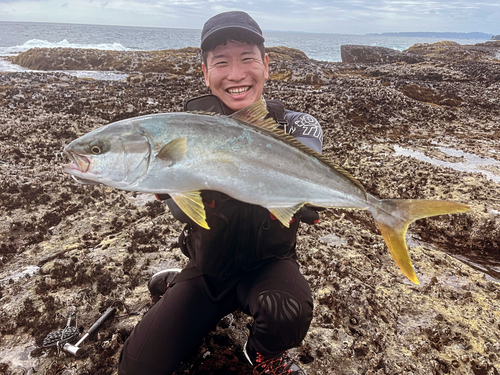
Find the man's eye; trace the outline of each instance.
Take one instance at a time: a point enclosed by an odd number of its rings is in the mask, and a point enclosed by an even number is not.
[[[214,64],[214,65],[218,67],[222,67],[227,66],[227,62],[225,61],[221,61]]]

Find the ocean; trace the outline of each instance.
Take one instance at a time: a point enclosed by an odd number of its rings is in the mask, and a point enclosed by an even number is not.
[[[49,23],[8,22],[0,21],[0,57],[12,55],[37,47],[53,48],[60,47],[127,51],[177,49],[187,47],[198,47],[199,43],[201,30],[191,29],[136,27]],[[264,30],[265,45],[269,47],[276,46],[283,46],[295,48],[305,52],[309,58],[322,61],[341,62],[340,46],[346,44],[352,44],[387,47],[401,51],[417,43],[434,43],[442,40],[438,38],[371,35],[357,35],[268,31]],[[0,59],[0,71],[27,71],[25,69]],[[473,44],[485,42],[485,39],[448,39],[463,44]],[[107,79],[119,79],[122,75],[107,74],[96,78]],[[87,73],[88,76],[96,73]]]

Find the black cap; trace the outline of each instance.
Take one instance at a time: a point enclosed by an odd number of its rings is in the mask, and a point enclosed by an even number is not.
[[[231,30],[235,30],[248,32],[257,43],[263,43],[265,39],[262,35],[262,31],[256,21],[246,13],[241,11],[232,11],[218,14],[209,19],[204,25],[201,35],[201,49],[205,50],[207,44],[212,38],[225,32],[230,32]]]

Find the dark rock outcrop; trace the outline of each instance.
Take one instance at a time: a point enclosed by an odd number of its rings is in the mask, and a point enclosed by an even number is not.
[[[500,40],[500,35],[495,35],[497,36],[493,36],[492,35],[491,40]]]
[[[341,58],[343,63],[352,63],[375,64],[386,64],[400,62],[404,62],[412,64],[420,62],[425,59],[420,56],[411,54],[384,47],[376,46],[354,45],[341,45]]]
[[[462,45],[458,43],[450,41],[443,41],[432,44],[424,43],[416,44],[403,52],[410,53],[424,57],[428,59],[446,61],[461,61],[465,60],[486,61],[495,61],[500,62],[500,42],[494,41],[490,41],[473,45]]]
[[[148,73],[167,73],[173,75],[192,75],[201,74],[200,58],[200,52],[198,48],[190,47],[176,50],[150,51],[105,51],[93,49],[53,48],[34,48],[10,58],[11,62],[26,68],[37,70],[85,70],[118,71],[129,73],[135,72]]]
[[[411,64],[422,62],[427,60],[454,61],[472,60],[477,61],[496,61],[500,62],[500,42],[496,41],[490,41],[473,45],[462,45],[458,43],[450,41],[443,41],[432,44],[424,43],[418,43],[402,52],[385,47],[356,45],[341,45],[341,57],[343,63],[380,64],[387,64],[401,62],[405,62]]]
[[[304,52],[294,48],[287,47],[281,46],[275,47],[266,47],[266,53],[268,53],[270,60],[281,60],[285,59],[304,60],[309,60],[308,56]]]

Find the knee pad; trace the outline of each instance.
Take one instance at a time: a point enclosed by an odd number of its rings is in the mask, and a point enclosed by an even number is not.
[[[288,325],[289,324],[296,324],[301,314],[302,307],[299,301],[288,293],[281,291],[265,291],[260,293],[257,299],[257,303],[262,313],[269,318],[272,318],[275,323]]]
[[[260,293],[257,299],[258,313],[254,316],[256,325],[255,329],[261,333],[267,335],[276,336],[277,341],[280,341],[279,345],[285,349],[293,347],[299,344],[305,336],[309,327],[312,317],[312,308],[309,303],[300,301],[289,293],[275,290],[269,290]]]

